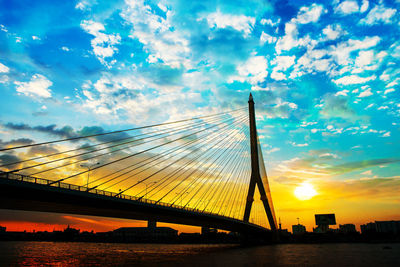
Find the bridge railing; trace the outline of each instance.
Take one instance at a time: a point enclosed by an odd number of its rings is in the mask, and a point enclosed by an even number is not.
[[[138,201],[138,202],[169,207],[187,211],[195,212],[200,213],[223,217],[231,220],[238,221],[242,222],[243,221],[234,218],[202,210],[176,205],[163,202],[159,202],[139,197],[132,196],[98,189],[94,189],[83,186],[75,185],[67,183],[60,182],[56,182],[52,180],[34,177],[21,174],[14,173],[0,172],[0,177],[6,179],[15,180],[37,184],[50,186],[65,189],[77,191],[85,192],[98,195],[121,198],[127,200]]]

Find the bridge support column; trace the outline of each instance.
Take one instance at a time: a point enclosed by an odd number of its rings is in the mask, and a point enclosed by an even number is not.
[[[251,166],[252,170],[248,192],[244,216],[243,220],[248,222],[249,220],[252,204],[254,200],[254,194],[256,185],[257,185],[264,207],[271,228],[274,232],[277,228],[276,225],[276,221],[270,206],[262,180],[260,173],[260,164],[264,164],[264,162],[259,162],[259,153],[263,153],[258,151],[259,146],[258,143],[256,124],[255,116],[254,103],[253,98],[251,92],[250,94],[248,103],[249,105],[249,114],[250,136],[251,158]]]

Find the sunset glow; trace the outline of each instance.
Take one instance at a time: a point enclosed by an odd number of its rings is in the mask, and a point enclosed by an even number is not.
[[[307,183],[304,183],[295,188],[294,193],[296,197],[300,200],[308,200],[314,197],[317,193],[313,186],[311,184]]]

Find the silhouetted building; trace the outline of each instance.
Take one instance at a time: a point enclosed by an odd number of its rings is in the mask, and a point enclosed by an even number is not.
[[[339,232],[342,233],[348,234],[349,233],[353,233],[357,232],[356,229],[355,225],[353,224],[342,224],[344,225],[339,225]]]
[[[395,235],[400,234],[400,221],[376,221],[373,223],[369,223],[360,226],[362,234],[375,233],[389,234],[393,234]]]
[[[294,235],[297,235],[306,233],[306,227],[304,225],[298,224],[296,225],[292,225],[292,231]]]
[[[360,225],[361,232],[362,234],[375,233],[377,232],[376,225],[377,224],[370,222],[372,223],[363,224],[365,225]]]
[[[0,226],[0,233],[2,233],[6,232],[6,227]]]

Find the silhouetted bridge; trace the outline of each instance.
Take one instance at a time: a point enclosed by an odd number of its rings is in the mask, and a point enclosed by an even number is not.
[[[0,208],[9,209],[64,213],[142,220],[146,220],[209,227],[255,235],[270,235],[267,222],[272,230],[276,230],[276,221],[261,151],[256,130],[253,99],[250,94],[249,105],[249,117],[241,110],[174,122],[136,128],[120,131],[82,136],[75,136],[64,139],[33,144],[4,148],[0,151],[20,156],[20,160],[1,164],[3,170],[0,174]],[[68,142],[76,143],[83,140],[91,143],[72,148],[59,147],[59,143]],[[259,189],[260,202],[258,208],[251,213],[256,184]],[[89,167],[78,164],[100,158],[105,161]],[[121,135],[127,131],[138,131],[137,135]],[[89,182],[89,173],[94,172],[98,175]],[[37,178],[38,174],[46,174],[47,178]],[[139,185],[146,185],[145,189],[137,190]],[[107,138],[116,134],[120,135],[117,138]],[[140,151],[131,151],[137,147],[141,147]],[[180,124],[172,129],[170,124]],[[76,184],[84,182],[86,177],[86,185]],[[65,180],[76,181],[66,184]],[[93,140],[102,142],[92,144]],[[267,216],[260,215],[263,210]],[[155,129],[148,132],[143,129]],[[244,123],[249,120],[249,127]],[[81,167],[88,170],[80,171]]]

